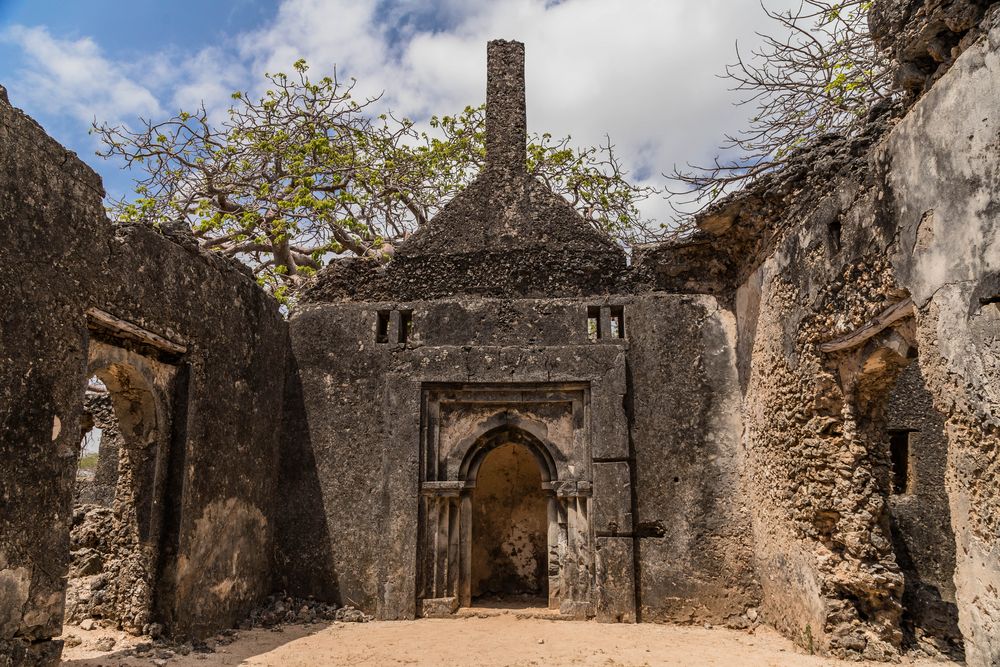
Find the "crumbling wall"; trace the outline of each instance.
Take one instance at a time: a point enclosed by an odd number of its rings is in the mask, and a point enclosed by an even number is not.
[[[1000,180],[1000,27],[993,26],[987,36],[968,49],[914,108],[889,139],[888,154],[892,166],[889,179],[894,213],[898,222],[899,244],[892,260],[919,309],[917,318],[921,368],[937,408],[945,417],[949,445],[947,483],[957,547],[956,595],[969,665],[984,665],[1000,663],[1000,494],[997,484],[1000,462],[1000,352],[997,341],[1000,312],[993,301],[1000,295],[1000,252],[996,194]]]
[[[713,208],[703,216],[701,236],[714,237],[722,257],[744,256],[746,260],[721,273],[710,269],[703,290],[714,291],[721,275],[735,276],[734,308],[739,333],[737,342],[757,568],[764,594],[763,616],[807,648],[845,657],[893,658],[904,647],[901,626],[904,585],[889,527],[888,449],[884,438],[890,389],[909,360],[916,357],[935,405],[947,423],[948,453],[947,489],[957,544],[956,597],[969,665],[997,663],[998,610],[997,469],[997,300],[999,292],[995,194],[998,180],[997,75],[1000,34],[987,15],[983,36],[970,44],[904,117],[876,108],[864,133],[851,140],[827,137],[793,159],[789,167]],[[880,334],[824,351],[821,346],[856,334],[892,306],[912,297],[914,316],[894,322]],[[674,274],[657,264],[675,254],[675,246],[645,251],[646,275],[668,283]]]
[[[53,662],[60,648],[48,640],[59,633],[63,614],[63,579],[68,567],[75,473],[88,372],[88,348],[95,335],[84,313],[93,306],[183,346],[187,351],[164,360],[176,367],[179,380],[171,400],[170,455],[163,471],[164,508],[156,614],[175,632],[199,634],[228,625],[270,591],[273,470],[276,464],[286,341],[285,328],[276,304],[241,270],[223,259],[199,253],[193,240],[180,235],[167,236],[145,227],[113,227],[105,217],[99,178],[0,95],[0,228],[5,236],[0,260],[0,439],[0,654],[22,664]],[[112,336],[105,341],[153,358],[161,353],[134,340]]]
[[[902,580],[893,556],[882,475],[888,457],[883,442],[866,431],[867,416],[855,387],[845,383],[817,345],[862,326],[895,298],[892,273],[880,256],[891,239],[871,227],[871,197],[850,198],[858,193],[857,184],[846,182],[837,191],[849,207],[837,215],[842,219],[846,257],[835,252],[827,237],[828,226],[815,217],[788,238],[775,257],[764,264],[756,281],[742,288],[744,309],[738,312],[744,333],[752,336],[744,402],[749,466],[754,496],[757,565],[765,596],[765,616],[804,647],[846,657],[888,659],[895,655],[901,641],[899,623]]]
[[[905,91],[913,100],[927,90],[948,71],[958,57],[989,29],[980,25],[995,0],[882,0],[873,4],[869,17],[871,33],[877,45],[891,61],[895,86]]]
[[[97,462],[92,478],[82,478],[78,474],[76,484],[76,503],[93,504],[110,507],[114,499],[118,476],[119,452],[122,445],[122,436],[118,426],[118,420],[114,414],[110,395],[106,393],[95,393],[87,392],[84,406],[85,420],[89,414],[90,428],[83,427],[84,433],[95,427],[102,430]]]

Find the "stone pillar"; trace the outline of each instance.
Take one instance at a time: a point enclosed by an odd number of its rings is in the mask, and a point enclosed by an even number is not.
[[[548,528],[547,543],[548,606],[552,610],[560,607],[561,594],[561,573],[560,560],[561,556],[562,528],[560,522],[560,501],[555,495],[548,496],[547,513]]]
[[[560,614],[576,618],[587,618],[593,615],[593,607],[591,597],[593,577],[593,550],[590,521],[590,506],[591,486],[589,482],[566,481],[557,483],[556,490],[561,504],[565,509],[565,547],[561,560],[562,565]]]
[[[425,539],[420,565],[422,569],[420,586],[421,604],[420,613],[424,616],[440,616],[455,613],[462,599],[466,605],[471,603],[469,565],[465,556],[471,535],[471,504],[468,493],[462,494],[463,482],[425,482],[422,489],[424,503]]]
[[[487,170],[526,173],[526,144],[527,140],[524,71],[524,44],[515,41],[496,40],[488,42],[486,125]]]

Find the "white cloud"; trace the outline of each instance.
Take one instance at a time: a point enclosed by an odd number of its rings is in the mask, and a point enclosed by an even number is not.
[[[0,39],[20,46],[33,65],[30,69],[25,69],[15,84],[18,97],[51,113],[68,114],[88,124],[93,119],[125,120],[138,116],[156,116],[163,112],[152,90],[133,79],[124,65],[110,61],[102,55],[99,47],[91,39],[65,40],[54,38],[45,28],[14,25],[0,32]]]
[[[25,73],[20,92],[83,119],[130,120],[137,115],[156,116],[195,106],[203,100],[210,111],[221,112],[234,89],[260,90],[264,71],[288,71],[295,60],[306,57],[315,76],[328,75],[336,64],[340,78],[357,77],[357,96],[385,94],[381,104],[418,121],[484,101],[486,42],[493,38],[517,39],[526,43],[529,130],[571,136],[576,145],[594,145],[610,134],[628,170],[659,186],[675,163],[709,162],[724,132],[737,130],[744,124],[748,110],[732,106],[735,99],[719,75],[733,58],[735,41],[752,47],[756,32],[770,28],[757,2],[729,0],[562,0],[442,0],[433,3],[410,0],[283,0],[273,21],[261,27],[191,53],[153,53],[141,63],[110,63],[91,40],[60,41],[41,28],[11,27],[2,36],[21,45],[37,64],[37,70]],[[646,212],[664,221],[671,216],[665,204],[646,206]],[[791,5],[798,0],[769,0],[769,6]]]
[[[208,47],[182,59],[178,64],[170,100],[174,112],[181,109],[190,111],[204,104],[210,115],[215,118],[221,118],[232,101],[231,95],[234,91],[244,89],[251,76],[245,64],[230,51],[217,47]]]
[[[733,58],[735,41],[752,46],[756,31],[769,29],[758,3],[727,0],[567,0],[559,3],[531,0],[445,2],[428,9],[421,4],[399,0],[381,4],[344,0],[284,0],[276,22],[244,38],[243,49],[254,70],[285,68],[298,57],[305,57],[318,73],[338,64],[340,71],[359,79],[358,92],[369,94],[385,91],[384,103],[398,113],[420,120],[431,114],[453,113],[485,98],[486,41],[495,37],[525,41],[529,130],[571,136],[577,145],[596,145],[609,133],[629,169],[659,186],[675,163],[709,162],[724,132],[737,130],[746,120],[747,110],[733,107],[734,98],[719,75]],[[432,11],[434,23],[447,22],[446,27],[415,27],[399,21],[418,23]],[[663,220],[671,216],[665,204],[648,207],[649,214]],[[792,4],[793,0],[783,0],[770,5]]]

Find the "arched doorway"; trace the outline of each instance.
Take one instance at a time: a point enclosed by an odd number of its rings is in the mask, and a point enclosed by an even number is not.
[[[534,457],[525,446],[513,443],[505,443],[489,452],[479,467],[472,496],[471,590],[473,600],[490,599],[507,602],[519,600],[527,604],[547,604],[548,536],[548,494],[543,491],[541,472]]]
[[[84,407],[81,450],[70,542],[71,559],[66,602],[66,622],[80,622],[89,618],[107,621],[135,635],[141,632],[152,622],[161,521],[162,495],[169,416],[163,385],[169,386],[170,369],[160,363],[118,347],[91,340],[89,376],[83,399]]]
[[[449,452],[438,479],[421,481],[419,579],[418,594],[422,616],[448,615],[460,607],[472,606],[475,598],[486,596],[525,596],[525,604],[543,603],[567,615],[585,616],[590,604],[591,580],[593,576],[589,516],[590,482],[558,479],[556,450],[535,434],[539,426],[502,411],[483,421],[470,437]]]

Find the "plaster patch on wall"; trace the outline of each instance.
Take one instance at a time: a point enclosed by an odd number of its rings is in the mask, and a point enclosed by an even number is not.
[[[210,592],[216,603],[226,601],[234,596],[243,597],[256,582],[256,574],[260,559],[265,558],[264,551],[268,522],[261,510],[241,499],[232,497],[210,503],[196,522],[186,554],[180,557],[178,563],[178,587],[191,589],[202,588]]]
[[[28,599],[31,580],[31,571],[27,568],[21,567],[17,568],[0,569],[0,636],[12,636],[21,624],[21,616],[25,605]]]

